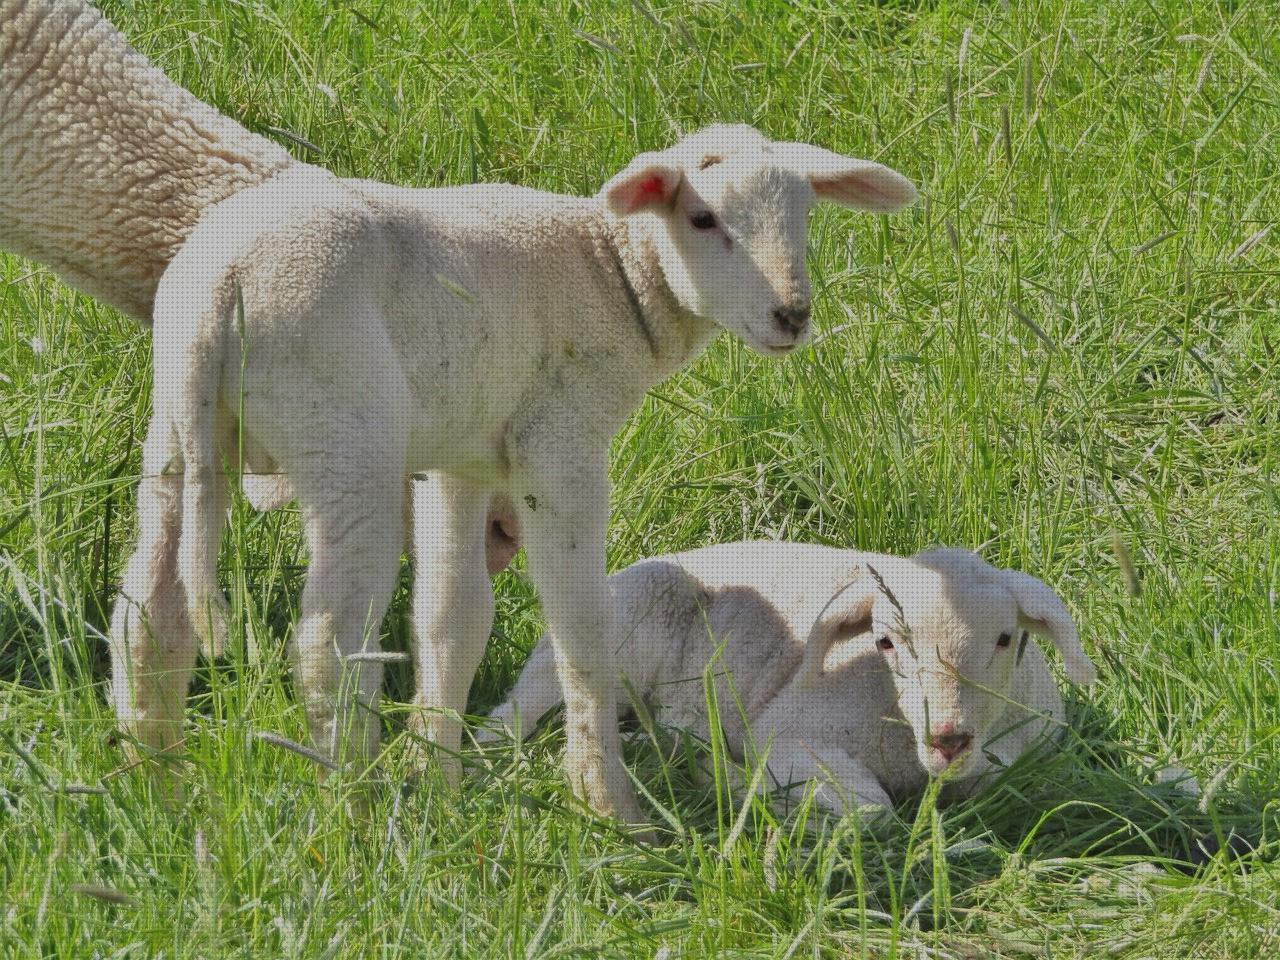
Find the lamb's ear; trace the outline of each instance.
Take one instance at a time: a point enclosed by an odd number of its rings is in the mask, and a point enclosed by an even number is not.
[[[1023,628],[1047,637],[1061,653],[1067,678],[1078,684],[1090,684],[1097,678],[1095,667],[1081,645],[1073,619],[1060,598],[1046,585],[1034,577],[1019,571],[1003,570],[999,573],[1001,581],[1014,597],[1019,609],[1019,621]]]
[[[859,210],[877,213],[894,213],[910,205],[916,199],[917,191],[913,183],[903,175],[881,164],[868,160],[848,157],[810,144],[794,142],[772,143],[769,150],[780,158],[781,165],[807,178],[819,198]]]
[[[646,209],[669,208],[673,205],[676,194],[683,177],[681,169],[671,164],[668,158],[656,153],[647,153],[636,156],[627,167],[604,184],[600,191],[611,211],[620,215],[627,215]]]
[[[833,653],[837,662],[841,659],[838,648],[841,643],[867,633],[872,627],[872,613],[875,596],[875,583],[864,570],[858,573],[853,580],[834,595],[823,608],[810,631],[799,672],[808,679],[815,680],[822,676],[828,665],[839,666],[831,662]]]

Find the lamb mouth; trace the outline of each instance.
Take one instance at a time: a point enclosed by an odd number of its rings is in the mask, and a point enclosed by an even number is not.
[[[771,356],[784,356],[795,352],[799,344],[793,341],[788,343],[768,344],[763,344],[761,348],[761,352]]]
[[[950,757],[937,748],[929,748],[929,762],[927,766],[931,772],[936,775],[961,769],[968,760],[972,753],[971,743]]]

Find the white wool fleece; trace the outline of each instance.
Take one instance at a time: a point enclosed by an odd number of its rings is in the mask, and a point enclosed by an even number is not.
[[[71,284],[150,325],[155,285],[204,209],[246,187],[260,183],[297,163],[282,147],[252,133],[173,83],[136,51],[95,8],[82,0],[0,0],[0,248],[46,263]]]

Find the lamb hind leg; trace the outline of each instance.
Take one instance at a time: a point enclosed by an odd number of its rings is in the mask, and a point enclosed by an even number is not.
[[[461,723],[457,716],[465,710],[467,695],[484,652],[496,608],[486,569],[486,521],[491,492],[437,472],[412,482],[414,558],[415,571],[413,599],[416,688],[411,726],[440,748],[439,760],[448,780],[455,785],[460,775]]]
[[[147,750],[161,751],[179,744],[186,694],[196,659],[198,640],[188,617],[186,595],[178,574],[178,552],[181,528],[183,476],[181,462],[169,423],[155,416],[143,447],[142,474],[138,490],[139,536],[113,610],[109,634],[112,659],[112,698],[122,729]]]
[[[404,509],[403,453],[388,458],[386,451],[351,438],[333,447],[344,453],[315,462],[311,471],[293,472],[311,556],[294,647],[295,675],[316,746],[338,762],[373,760],[381,731],[375,711],[382,675],[380,662],[359,660],[360,652],[377,651],[380,626],[398,578],[403,535]],[[377,464],[376,474],[366,465]]]

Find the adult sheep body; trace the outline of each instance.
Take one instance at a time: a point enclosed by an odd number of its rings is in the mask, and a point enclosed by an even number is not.
[[[161,276],[203,212],[217,202],[300,164],[280,146],[251,132],[172,82],[133,47],[92,5],[81,0],[0,0],[0,248],[50,265],[66,282],[116,307],[144,325],[150,325],[155,292]]]

